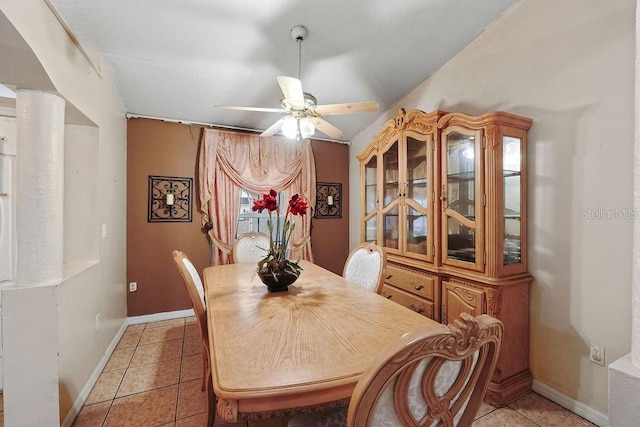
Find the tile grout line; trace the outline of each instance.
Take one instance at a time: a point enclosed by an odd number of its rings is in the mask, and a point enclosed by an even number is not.
[[[180,390],[180,381],[182,369],[182,358],[184,354],[184,343],[186,327],[186,321],[182,326],[182,337],[177,339],[160,341],[146,344],[141,344],[142,334],[135,348],[131,358],[125,371],[125,375],[129,368],[132,368],[131,364],[138,348],[142,346],[149,345],[158,344],[181,340],[182,342],[180,357],[180,363],[178,371],[178,375],[176,384],[171,384],[164,386],[141,391],[124,396],[122,398],[161,389],[170,387],[174,385],[176,386],[176,396],[175,401],[176,405],[173,420],[169,421],[175,425],[177,421]],[[151,330],[156,328],[147,328],[148,323],[146,323],[144,328],[141,331]],[[143,366],[161,362],[157,362],[142,364],[137,366]],[[109,409],[116,399],[115,395]],[[118,389],[124,380],[124,374]],[[106,423],[106,416],[104,421]]]
[[[180,366],[178,370],[177,387],[176,399],[176,403],[173,420],[173,424],[175,425],[177,421],[178,417],[179,403],[180,399],[181,387],[180,388],[183,363],[184,353],[184,349],[186,330],[186,320],[183,326],[182,345],[181,349]]]
[[[142,344],[142,336],[145,332],[156,328],[149,327],[149,323],[145,323],[143,328],[128,332],[138,332],[140,336],[135,345],[131,347],[120,348],[122,350],[131,349],[131,356],[127,362],[120,367],[124,372],[115,390],[113,397],[100,402],[96,402],[93,404],[108,404],[102,420],[100,426],[105,427],[112,410],[117,399],[126,398],[138,394],[175,386],[177,388],[175,400],[176,407],[171,422],[175,425],[179,420],[179,406],[181,393],[182,375],[184,371],[185,346],[188,338],[192,338],[186,336],[188,323],[185,318],[184,322],[180,325],[167,325],[170,326],[179,326],[182,330],[182,334],[180,338],[168,339],[152,343]],[[119,391],[123,384],[127,373],[133,368],[153,364],[151,363],[144,363],[141,365],[132,366],[137,350],[151,344],[164,344],[170,342],[179,340],[181,342],[178,371],[176,383],[141,391],[123,396],[117,397]],[[183,419],[202,414],[206,414],[206,410],[201,411],[182,418]],[[187,380],[184,382],[197,381],[201,381],[200,377]],[[153,362],[157,364],[169,360],[175,360],[176,358]],[[197,352],[188,356],[198,356]],[[103,368],[101,375],[106,373]],[[115,371],[113,368],[110,372]]]
[[[127,364],[122,377],[116,389],[113,397],[110,401],[108,410],[106,412],[103,420],[101,426],[104,427],[114,403],[118,392],[121,386],[128,369],[129,369],[132,360],[138,345],[137,343],[133,351],[131,358]],[[101,374],[101,376],[104,372],[104,368]],[[144,329],[143,327],[142,332],[146,327],[146,323]],[[126,334],[126,329],[125,332]],[[139,339],[138,342],[139,344]]]

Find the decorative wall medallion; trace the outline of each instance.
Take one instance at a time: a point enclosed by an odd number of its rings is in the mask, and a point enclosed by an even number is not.
[[[171,177],[163,176],[149,176],[148,215],[148,222],[192,222],[191,208],[192,202],[192,178]]]
[[[327,218],[332,219],[341,218],[342,210],[342,183],[330,183],[316,182],[316,201],[315,218]]]

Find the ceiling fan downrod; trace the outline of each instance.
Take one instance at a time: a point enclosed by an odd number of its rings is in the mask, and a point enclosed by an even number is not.
[[[291,30],[291,36],[294,40],[298,42],[298,78],[300,81],[301,75],[301,50],[302,42],[308,34],[307,28],[301,25],[296,25]]]

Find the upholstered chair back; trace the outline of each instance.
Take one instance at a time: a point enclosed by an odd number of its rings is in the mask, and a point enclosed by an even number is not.
[[[265,257],[268,253],[270,241],[269,236],[263,233],[249,232],[240,235],[235,241],[232,250],[232,258],[234,263],[245,263],[254,262],[256,263]]]
[[[355,247],[351,252],[346,260],[343,272],[343,277],[349,281],[364,287],[374,292],[379,293],[381,287],[384,268],[386,257],[382,248],[373,242],[365,242]]]
[[[213,402],[215,402],[215,396],[212,386],[212,376],[210,367],[208,329],[207,325],[206,304],[204,289],[200,276],[192,263],[182,251],[174,250],[172,254],[176,266],[182,278],[191,302],[199,328],[202,345],[203,367],[203,380],[201,388],[202,391],[207,390],[208,420],[208,426],[211,427],[215,419],[215,408]]]
[[[289,420],[288,427],[336,427],[340,426],[357,427],[416,427],[420,426],[467,427],[472,425],[485,395],[498,358],[503,334],[503,324],[498,320],[485,314],[475,317],[463,312],[451,325],[432,326],[407,333],[391,344],[373,360],[368,370],[363,373],[352,394],[348,408],[324,410],[299,414]]]
[[[347,426],[470,426],[476,417],[497,362],[503,333],[503,324],[498,320],[485,314],[475,318],[464,312],[446,331],[435,332],[433,328],[415,331],[407,334],[377,359],[356,386],[349,406]]]

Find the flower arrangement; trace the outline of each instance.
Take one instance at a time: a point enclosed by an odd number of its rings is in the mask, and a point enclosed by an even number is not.
[[[273,188],[268,193],[264,194],[262,198],[254,201],[252,209],[254,211],[261,212],[266,209],[268,211],[269,217],[267,224],[270,238],[270,246],[267,254],[263,259],[258,262],[258,273],[267,274],[271,275],[277,282],[279,274],[284,273],[295,275],[297,277],[302,269],[299,265],[299,260],[295,262],[288,260],[286,256],[291,236],[296,224],[290,217],[297,215],[304,216],[308,208],[308,203],[298,194],[294,194],[288,202],[287,209],[284,217],[281,221],[280,211],[280,207],[277,202],[278,198],[278,194]],[[273,223],[272,212],[276,212],[276,224],[275,229]]]

